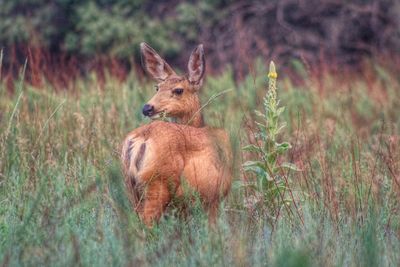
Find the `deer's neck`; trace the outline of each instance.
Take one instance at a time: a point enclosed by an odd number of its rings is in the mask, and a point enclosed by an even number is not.
[[[193,108],[191,112],[187,113],[182,117],[177,119],[177,121],[179,124],[183,124],[198,128],[203,127],[205,126],[201,109],[201,106],[200,101],[195,101],[197,102],[193,104]]]

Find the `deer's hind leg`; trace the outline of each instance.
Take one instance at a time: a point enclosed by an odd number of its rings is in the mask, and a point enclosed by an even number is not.
[[[140,216],[144,223],[148,226],[152,226],[153,223],[159,220],[169,202],[171,201],[171,194],[170,189],[167,182],[159,179],[151,181],[146,187],[144,198],[144,205],[142,210]]]

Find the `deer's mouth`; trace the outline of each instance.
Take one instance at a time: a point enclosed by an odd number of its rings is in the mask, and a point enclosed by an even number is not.
[[[153,114],[150,117],[149,115],[150,119],[155,120],[159,119],[164,120],[167,116],[167,115],[166,111],[159,111],[161,112],[157,112]]]

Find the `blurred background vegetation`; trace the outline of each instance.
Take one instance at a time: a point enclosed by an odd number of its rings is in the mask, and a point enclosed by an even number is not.
[[[3,72],[15,74],[25,59],[29,59],[33,77],[28,76],[35,83],[39,82],[38,72],[44,73],[48,79],[62,78],[53,69],[71,74],[84,74],[95,69],[112,68],[120,77],[133,68],[140,72],[135,66],[138,62],[138,44],[143,41],[148,42],[174,65],[184,68],[188,55],[195,45],[200,42],[205,43],[209,72],[220,72],[229,64],[233,69],[235,80],[242,80],[251,69],[251,64],[256,57],[274,58],[279,66],[291,66],[296,59],[312,66],[316,63],[325,62],[350,65],[352,69],[359,67],[365,58],[377,58],[400,53],[400,2],[396,0],[359,0],[353,1],[331,0],[303,0],[265,1],[223,0],[189,1],[172,0],[166,1],[120,0],[115,1],[105,0],[2,0],[0,11],[0,45],[8,56],[4,58]]]

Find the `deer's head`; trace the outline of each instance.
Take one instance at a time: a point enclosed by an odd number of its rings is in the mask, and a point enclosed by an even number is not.
[[[201,127],[203,123],[200,110],[200,102],[198,92],[202,85],[205,69],[205,62],[203,45],[198,45],[191,54],[188,64],[187,74],[183,76],[178,75],[170,66],[155,50],[145,43],[141,43],[140,48],[141,48],[142,64],[147,73],[157,82],[155,95],[145,104],[142,111],[144,115],[153,118],[158,117],[162,115],[176,119],[178,123],[187,124],[197,127]]]

